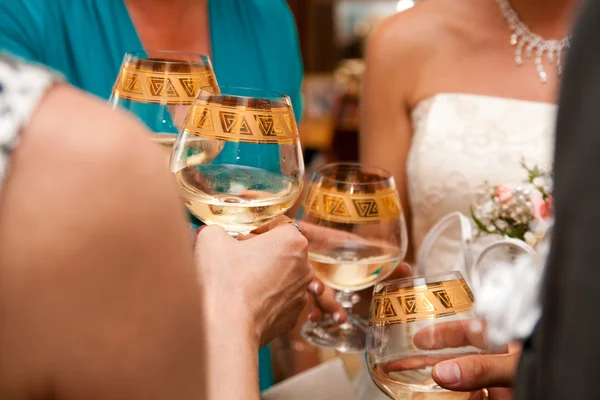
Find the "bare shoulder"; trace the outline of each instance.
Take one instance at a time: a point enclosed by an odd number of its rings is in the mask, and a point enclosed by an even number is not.
[[[456,34],[467,16],[464,11],[467,1],[459,0],[426,0],[420,2],[410,9],[393,15],[380,24],[370,38],[368,46],[368,51],[371,55],[379,53],[381,61],[405,65],[411,64],[416,66],[434,56],[437,50]]]
[[[170,174],[164,164],[164,158],[148,139],[147,132],[135,118],[109,109],[104,103],[70,87],[60,85],[49,91],[35,112],[30,123],[22,133],[19,146],[14,153],[8,175],[0,199],[0,253],[6,254],[2,249],[11,249],[12,261],[25,262],[30,253],[25,250],[33,245],[40,246],[40,251],[50,248],[82,249],[96,241],[128,234],[133,242],[139,235],[134,229],[144,222],[172,212],[175,220],[185,221],[178,200],[177,192]]]
[[[147,132],[135,118],[111,110],[102,102],[72,88],[60,85],[50,90],[35,112],[30,123],[22,132],[20,143],[13,155],[8,175],[0,197],[0,304],[3,326],[0,350],[10,368],[3,369],[7,364],[0,363],[0,386],[5,390],[26,390],[42,397],[46,396],[36,384],[47,385],[47,379],[54,379],[61,388],[76,393],[73,398],[114,398],[101,391],[115,390],[99,383],[96,378],[141,382],[141,370],[127,369],[135,365],[150,365],[148,371],[163,372],[147,358],[158,349],[182,354],[168,326],[178,326],[198,312],[196,294],[193,265],[185,224],[185,216],[171,175],[159,150],[148,140]],[[133,333],[140,329],[159,333],[141,337]],[[82,365],[93,365],[104,372],[93,374]],[[99,389],[93,394],[85,394],[85,386]],[[141,395],[148,399],[160,397],[158,393]],[[148,391],[157,389],[144,380]],[[176,365],[172,359],[164,365]]]

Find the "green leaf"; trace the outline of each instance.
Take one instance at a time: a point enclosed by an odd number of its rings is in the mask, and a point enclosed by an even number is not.
[[[494,232],[490,232],[484,224],[476,217],[474,207],[475,206],[471,205],[470,210],[471,217],[474,221],[476,225],[479,230],[489,234],[491,234]]]

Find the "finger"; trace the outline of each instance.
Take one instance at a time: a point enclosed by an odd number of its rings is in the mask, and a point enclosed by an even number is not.
[[[487,388],[487,396],[483,390],[478,391],[473,394],[468,400],[513,400],[512,389],[510,388]]]
[[[511,387],[518,360],[518,353],[503,355],[475,355],[458,358],[450,361],[441,362],[435,366],[432,374],[435,381],[441,386],[446,389],[458,391],[468,391],[477,390],[488,387]]]
[[[258,228],[253,231],[252,232],[252,233],[257,234],[261,234],[273,229],[274,228],[283,224],[290,224],[294,221],[288,217],[284,215],[279,216],[269,223]]]
[[[253,233],[249,233],[247,234],[238,234],[237,239],[238,241],[242,241],[251,239],[259,235]]]
[[[481,349],[485,348],[485,340],[483,323],[477,320],[463,320],[459,321],[455,321],[440,323],[422,329],[414,335],[413,342],[419,348],[425,350],[435,350],[468,346],[474,346]]]
[[[318,322],[322,320],[323,316],[323,314],[319,308],[313,304],[311,307],[308,318],[312,322]]]
[[[480,390],[471,395],[472,396],[468,399],[471,400],[487,400],[487,399],[483,391],[481,390]]]
[[[426,355],[422,356],[409,357],[380,364],[379,365],[382,371],[387,373],[394,372],[409,371],[421,369],[427,367],[431,367],[441,362],[452,359],[456,356],[444,355]]]
[[[411,266],[407,263],[401,262],[395,269],[386,279],[386,280],[390,280],[401,279],[411,276],[412,270]]]
[[[310,241],[318,244],[335,243],[355,242],[357,243],[366,242],[366,240],[355,234],[336,229],[326,227],[300,220],[296,221],[296,222],[305,235]]]
[[[488,390],[489,395],[488,399],[493,400],[513,400],[513,393],[512,388],[492,388]]]
[[[309,284],[308,291],[311,294],[316,296],[320,296],[324,293],[325,287],[322,282],[318,279],[314,278],[312,282]]]
[[[334,297],[333,290],[328,287],[321,296],[313,296],[314,301],[316,306],[320,309],[321,313],[330,314],[334,320],[338,323],[344,323],[347,319],[347,313],[341,305],[335,301]]]

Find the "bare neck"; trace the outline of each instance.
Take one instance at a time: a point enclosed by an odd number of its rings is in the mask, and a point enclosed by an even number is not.
[[[581,4],[581,0],[509,0],[512,7],[517,13],[522,21],[529,26],[532,31],[540,35],[546,39],[553,39],[560,38],[568,34],[571,30],[578,8]]]
[[[209,0],[125,0],[128,6],[132,7],[143,8],[148,15],[158,15],[167,11],[171,14],[176,14],[183,15],[188,9],[206,8]]]
[[[210,54],[210,36],[208,10],[208,0],[124,0],[144,47],[148,49],[171,49],[185,51],[198,52],[204,54]]]

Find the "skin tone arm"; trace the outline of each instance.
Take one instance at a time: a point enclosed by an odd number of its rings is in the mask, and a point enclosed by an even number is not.
[[[306,261],[306,241],[293,226],[279,227],[244,243],[233,241],[218,227],[199,235],[197,262],[195,266],[188,235],[185,215],[171,174],[165,169],[160,150],[148,140],[147,132],[131,117],[110,110],[101,103],[67,86],[57,86],[49,91],[21,136],[0,201],[0,387],[0,398],[11,400],[36,398],[108,400],[113,399],[259,399],[256,356],[259,345],[292,328],[304,303],[312,272]],[[257,268],[239,269],[242,260]]]
[[[380,167],[392,173],[398,189],[406,220],[410,225],[411,217],[408,195],[406,168],[412,137],[412,128],[410,118],[411,99],[409,93],[413,93],[419,75],[418,70],[422,50],[413,51],[412,40],[405,40],[406,45],[401,47],[397,45],[399,31],[391,24],[398,24],[402,21],[388,20],[379,27],[370,38],[367,48],[366,59],[366,69],[364,74],[361,109],[360,159],[363,163]],[[411,260],[411,250],[406,260]]]
[[[185,225],[185,217],[169,174],[140,124],[132,118],[111,111],[101,103],[69,87],[57,86],[49,91],[21,136],[20,145],[15,153],[0,205],[0,323],[2,330],[0,337],[0,386],[4,391],[1,398],[114,399],[206,398],[203,368],[205,349],[202,321],[201,297]]]

